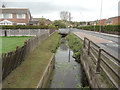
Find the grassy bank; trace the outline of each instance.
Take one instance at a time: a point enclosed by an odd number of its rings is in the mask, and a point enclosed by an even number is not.
[[[5,53],[15,50],[17,46],[21,46],[20,47],[24,45],[24,41],[32,37],[30,36],[12,36],[4,37],[5,36],[1,37],[2,39],[2,52]]]
[[[58,33],[54,33],[54,34],[50,36],[47,40],[43,41],[37,48],[26,57],[25,61],[10,74],[3,82],[3,87],[6,88],[36,88],[37,85],[45,69],[48,64],[53,52],[55,52],[59,44],[60,36]]]
[[[83,46],[81,39],[78,38],[78,37],[71,33],[71,34],[66,37],[67,41],[68,39],[68,44],[70,48],[70,50],[71,48],[74,53],[73,56],[76,60],[77,61],[79,62],[80,58],[81,50]]]
[[[83,45],[82,40],[72,33],[65,38],[68,40],[68,44],[70,48],[74,53],[73,52],[73,56],[77,62],[80,62],[80,58],[81,52]],[[82,83],[85,90],[85,88],[88,89],[90,88],[88,82],[88,80],[85,74],[85,72],[82,72],[83,76],[82,79]],[[79,85],[78,84],[78,88],[80,88],[81,88],[81,86],[79,87]]]

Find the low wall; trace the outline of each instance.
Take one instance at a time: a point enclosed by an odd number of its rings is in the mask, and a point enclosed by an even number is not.
[[[49,80],[54,67],[55,61],[55,54],[53,54],[48,65],[47,66],[39,82],[36,88],[36,90],[39,90],[39,88],[47,88],[48,84],[49,84]]]

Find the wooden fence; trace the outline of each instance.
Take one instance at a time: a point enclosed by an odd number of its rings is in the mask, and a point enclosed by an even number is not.
[[[39,46],[40,43],[49,37],[49,35],[48,31],[46,32],[42,33],[44,34],[38,35],[36,36],[31,38],[24,42],[24,45],[21,47],[17,46],[15,51],[14,51],[7,53],[2,53],[2,79],[5,79],[7,75],[9,75],[10,72],[11,74],[11,70],[12,71],[23,62],[21,61],[24,61],[26,56],[27,55],[31,52],[38,46]],[[54,30],[52,31],[51,32],[51,33],[55,31]]]
[[[120,78],[120,74],[118,73],[120,66],[120,59],[112,55],[108,52],[103,49],[102,49],[97,45],[93,42],[87,38],[85,36],[84,41],[84,48],[85,48],[88,55],[90,56],[94,63],[96,69],[96,73],[100,74],[101,71],[103,71],[105,75],[106,77],[107,75],[107,79],[111,82],[114,87],[119,88],[120,88],[119,86]]]

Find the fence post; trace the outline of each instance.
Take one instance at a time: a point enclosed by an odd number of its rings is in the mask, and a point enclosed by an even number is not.
[[[101,54],[101,50],[103,49],[99,49],[98,55],[98,59],[97,63],[96,72],[99,73],[100,71],[100,66]]]
[[[89,39],[88,48],[88,56],[90,53],[90,41]]]
[[[11,36],[10,29],[9,30],[9,36]]]
[[[85,36],[84,38],[84,49],[85,47]]]

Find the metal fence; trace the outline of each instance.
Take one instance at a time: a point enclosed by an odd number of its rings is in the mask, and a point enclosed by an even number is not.
[[[101,73],[99,72],[103,71],[109,80],[116,88],[120,88],[118,84],[119,84],[120,80],[120,74],[118,73],[120,66],[120,59],[112,55],[108,52],[103,49],[102,49],[97,45],[93,42],[87,38],[85,36],[84,41],[84,47],[86,50],[88,55],[92,57],[91,59],[92,59],[96,67],[96,73]]]

